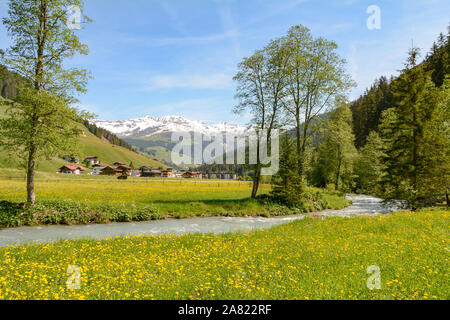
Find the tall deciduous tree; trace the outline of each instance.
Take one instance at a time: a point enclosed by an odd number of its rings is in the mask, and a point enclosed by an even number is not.
[[[249,112],[252,116],[252,125],[256,132],[257,142],[257,154],[256,165],[254,165],[254,172],[252,194],[252,198],[256,198],[261,179],[262,163],[260,145],[261,139],[267,139],[262,143],[266,143],[269,153],[272,130],[278,127],[284,95],[285,81],[285,71],[288,60],[283,49],[283,40],[270,41],[272,42],[262,50],[257,51],[251,56],[245,59],[238,65],[239,70],[234,79],[238,84],[236,98],[240,101],[234,111],[237,113]]]
[[[290,59],[287,70],[287,77],[289,101],[285,105],[287,113],[293,118],[296,134],[297,168],[300,178],[303,180],[306,157],[306,149],[309,135],[308,131],[313,120],[320,114],[336,103],[336,99],[342,97],[354,84],[345,71],[345,60],[338,56],[336,43],[322,38],[315,39],[307,28],[300,25],[290,28],[285,43],[285,50]]]
[[[423,193],[443,193],[450,188],[450,77],[448,74],[438,92],[437,103],[436,107],[431,111],[430,120],[424,125],[423,152],[421,159],[424,168],[419,172],[419,182],[418,189]]]
[[[358,185],[357,184],[358,190],[364,193],[376,195],[380,192],[379,186],[383,176],[385,167],[383,163],[383,160],[385,156],[384,149],[384,145],[382,139],[376,131],[372,131],[368,136],[366,145],[360,149],[360,153],[355,165],[355,174],[357,175]]]
[[[2,54],[2,63],[10,70],[20,76],[23,81],[19,86],[18,97],[11,103],[8,111],[10,118],[3,121],[0,127],[4,147],[14,151],[21,151],[26,155],[27,181],[27,202],[34,204],[35,200],[34,181],[36,163],[40,156],[44,155],[48,157],[55,155],[61,150],[67,149],[79,132],[70,123],[70,119],[74,119],[77,115],[76,109],[70,107],[76,100],[73,93],[85,91],[88,78],[88,74],[86,70],[64,67],[64,62],[78,54],[88,54],[88,47],[81,43],[74,30],[68,27],[68,8],[75,5],[82,13],[83,5],[83,0],[10,0],[9,5],[8,17],[3,18],[3,22],[13,42],[12,46]],[[84,21],[89,21],[89,17],[83,16]]]
[[[344,189],[347,190],[353,187],[353,170],[355,161],[357,156],[357,152],[354,143],[355,138],[353,133],[352,114],[350,109],[347,104],[340,102],[340,106],[332,112],[326,125],[325,134],[322,142],[319,147],[319,153],[317,163],[315,166],[314,179],[318,185],[325,186],[330,183],[334,184],[336,190]]]

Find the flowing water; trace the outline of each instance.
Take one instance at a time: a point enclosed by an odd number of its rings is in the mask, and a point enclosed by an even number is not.
[[[304,219],[306,215],[296,215],[298,216],[276,217],[269,218],[255,217],[242,218],[234,217],[214,217],[183,219],[172,219],[134,223],[116,223],[100,225],[24,227],[0,230],[0,246],[30,243],[50,242],[60,240],[70,240],[87,238],[104,239],[117,236],[138,235],[149,235],[199,233],[214,233],[247,232],[258,229],[264,229],[298,220]],[[348,199],[352,200],[352,205],[342,210],[329,210],[316,213],[325,216],[334,216],[349,217],[357,215],[367,215],[384,214],[399,210],[401,203],[395,202],[385,205],[381,199],[375,197],[360,195],[347,195]]]

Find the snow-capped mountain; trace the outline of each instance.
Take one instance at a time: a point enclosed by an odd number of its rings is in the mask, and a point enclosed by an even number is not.
[[[98,126],[105,129],[113,133],[122,138],[139,137],[147,137],[157,135],[169,134],[174,132],[178,133],[193,132],[212,136],[226,132],[238,135],[244,135],[249,129],[249,127],[226,123],[212,124],[208,124],[204,122],[189,120],[183,117],[177,116],[166,116],[158,118],[148,116],[142,118],[126,120],[112,121],[97,120],[92,122]]]

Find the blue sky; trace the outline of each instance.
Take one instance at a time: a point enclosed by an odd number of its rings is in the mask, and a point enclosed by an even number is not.
[[[94,78],[89,84],[88,93],[80,97],[81,107],[97,114],[100,119],[115,120],[146,116],[180,115],[190,119],[217,122],[247,123],[248,118],[234,115],[231,110],[235,104],[233,76],[237,65],[242,58],[261,48],[270,40],[285,35],[290,26],[302,24],[310,28],[314,36],[323,36],[338,43],[340,55],[348,60],[348,71],[359,86],[350,93],[350,98],[355,98],[379,76],[395,74],[401,68],[412,40],[426,53],[440,32],[445,32],[450,20],[450,2],[445,0],[244,0],[86,0],[85,13],[95,21],[78,32],[80,37],[90,48],[89,56],[75,58],[71,63],[90,70]],[[372,4],[381,8],[381,30],[370,30],[365,26],[369,15],[365,11]],[[10,42],[2,25],[0,31],[0,48],[6,48]],[[0,0],[0,17],[7,14],[7,0]]]

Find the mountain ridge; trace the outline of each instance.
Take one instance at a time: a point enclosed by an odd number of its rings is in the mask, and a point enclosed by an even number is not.
[[[158,117],[149,116],[126,120],[109,121],[105,120],[95,120],[91,122],[97,126],[105,129],[113,133],[122,138],[143,137],[148,137],[160,135],[166,135],[174,132],[179,133],[194,132],[212,136],[226,132],[238,135],[244,135],[250,128],[250,126],[245,126],[223,122],[215,124],[208,124],[204,122],[196,120],[190,120],[184,117],[171,115]]]

